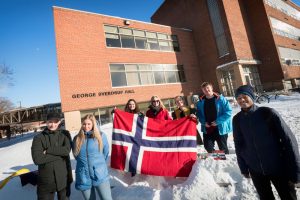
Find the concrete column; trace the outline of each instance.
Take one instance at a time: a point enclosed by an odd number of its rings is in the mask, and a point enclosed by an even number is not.
[[[69,112],[64,112],[65,124],[66,130],[73,132],[78,132],[80,130],[81,126],[81,120],[80,111],[73,111]]]
[[[236,81],[236,86],[237,88],[242,85],[245,85],[246,84],[246,80],[243,72],[243,68],[241,64],[237,64],[234,68],[235,77]]]

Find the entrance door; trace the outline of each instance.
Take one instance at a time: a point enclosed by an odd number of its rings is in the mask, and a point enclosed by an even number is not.
[[[222,71],[221,74],[221,78],[222,90],[225,96],[234,96],[234,89],[235,83],[234,70],[229,70],[225,71]]]
[[[243,71],[246,82],[246,84],[251,85],[257,92],[261,92],[263,91],[263,87],[262,87],[258,71],[257,66],[253,65],[244,65],[243,67]]]

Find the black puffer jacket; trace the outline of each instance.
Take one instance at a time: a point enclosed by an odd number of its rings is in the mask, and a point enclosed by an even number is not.
[[[32,144],[31,151],[33,160],[36,165],[38,165],[38,188],[37,192],[40,194],[57,191],[64,189],[67,185],[68,179],[68,167],[67,162],[71,148],[71,143],[70,139],[64,130],[50,131],[46,128],[44,131],[34,137]],[[46,150],[46,154],[42,153]]]
[[[295,136],[285,122],[275,110],[267,107],[258,107],[255,105],[247,112],[241,111],[233,117],[233,133],[238,163],[241,173],[248,174],[249,169],[262,174],[267,175],[284,176],[288,177],[290,181],[296,182],[300,182],[300,160],[298,146]]]

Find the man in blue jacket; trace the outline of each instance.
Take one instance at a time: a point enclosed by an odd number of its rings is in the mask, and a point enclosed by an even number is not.
[[[271,182],[272,182],[282,200],[293,200],[297,199],[294,183],[298,183],[300,179],[300,160],[298,146],[295,136],[281,117],[274,109],[266,107],[258,107],[253,103],[255,98],[252,87],[248,85],[243,85],[238,88],[236,92],[237,101],[241,108],[240,112],[233,117],[233,133],[237,158],[239,167],[244,177],[249,178],[251,177],[255,187],[261,199],[275,199],[271,187]]]
[[[214,145],[215,141],[217,142],[219,149],[223,151],[228,155],[229,151],[227,145],[227,141],[228,135],[232,130],[232,122],[231,117],[232,113],[232,109],[228,101],[225,97],[214,92],[212,84],[205,81],[201,86],[202,90],[204,94],[200,99],[197,104],[197,116],[201,124],[201,130],[203,133],[203,140],[205,149],[208,153],[212,153],[214,150]]]

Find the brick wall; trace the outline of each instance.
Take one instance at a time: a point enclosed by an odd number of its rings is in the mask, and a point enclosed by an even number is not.
[[[198,60],[191,31],[179,29],[153,24],[140,22],[132,20],[129,27],[137,29],[153,31],[170,34],[174,34],[178,36],[181,51],[177,53],[173,52],[167,52],[143,50],[115,48],[106,48],[104,29],[103,24],[108,24],[120,26],[124,26],[124,19],[90,13],[55,7],[53,7],[56,40],[57,56],[61,98],[63,112],[70,111],[81,110],[125,104],[129,98],[133,98],[139,101],[148,101],[152,95],[157,95],[163,98],[172,98],[178,94],[188,95],[192,92],[200,92],[200,85],[202,81]],[[109,68],[109,63],[138,63],[161,64],[183,64],[187,82],[182,84],[178,83],[173,84],[157,85],[138,87],[134,87],[112,88],[111,84]],[[97,96],[97,92],[102,92],[117,91],[134,90],[134,93],[118,95]],[[72,94],[81,94],[84,93],[96,93],[96,96],[83,98],[72,98]]]

